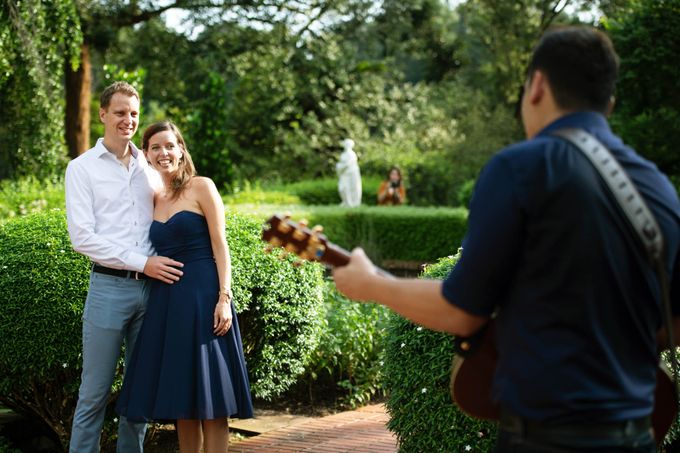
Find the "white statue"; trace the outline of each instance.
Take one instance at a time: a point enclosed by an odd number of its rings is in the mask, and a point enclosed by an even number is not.
[[[341,142],[344,149],[336,165],[336,169],[339,179],[338,188],[341,199],[341,206],[356,207],[361,204],[362,190],[361,178],[357,156],[353,149],[354,145],[354,141],[348,138]]]

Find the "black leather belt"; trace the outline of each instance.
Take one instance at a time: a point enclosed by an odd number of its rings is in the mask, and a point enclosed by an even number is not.
[[[105,267],[100,265],[94,264],[92,270],[94,272],[114,276],[124,278],[128,278],[137,280],[141,280],[148,279],[147,275],[141,272],[124,270],[122,269],[116,269]]]
[[[651,429],[651,417],[645,417],[623,421],[609,422],[581,423],[559,424],[555,425],[527,420],[509,413],[502,411],[499,426],[504,431],[519,435],[525,438],[550,441],[572,439],[584,440],[589,439],[598,439],[621,440],[637,436]]]

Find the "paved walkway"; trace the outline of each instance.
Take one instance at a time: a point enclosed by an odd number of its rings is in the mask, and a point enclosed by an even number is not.
[[[366,406],[355,411],[344,412],[324,417],[307,419],[230,444],[229,451],[233,453],[286,453],[303,452],[336,453],[346,452],[361,453],[394,453],[398,451],[396,439],[394,435],[386,429],[387,417],[383,404]]]

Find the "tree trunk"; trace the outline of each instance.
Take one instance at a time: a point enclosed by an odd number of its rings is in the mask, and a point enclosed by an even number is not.
[[[91,66],[89,44],[84,42],[81,47],[80,67],[74,72],[69,62],[66,62],[65,75],[66,108],[65,113],[65,137],[71,159],[77,157],[90,148],[90,116],[91,88]]]

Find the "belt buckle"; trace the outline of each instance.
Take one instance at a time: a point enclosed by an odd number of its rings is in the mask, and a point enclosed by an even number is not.
[[[139,272],[137,271],[135,271],[134,276],[135,280],[142,280],[139,277]]]

